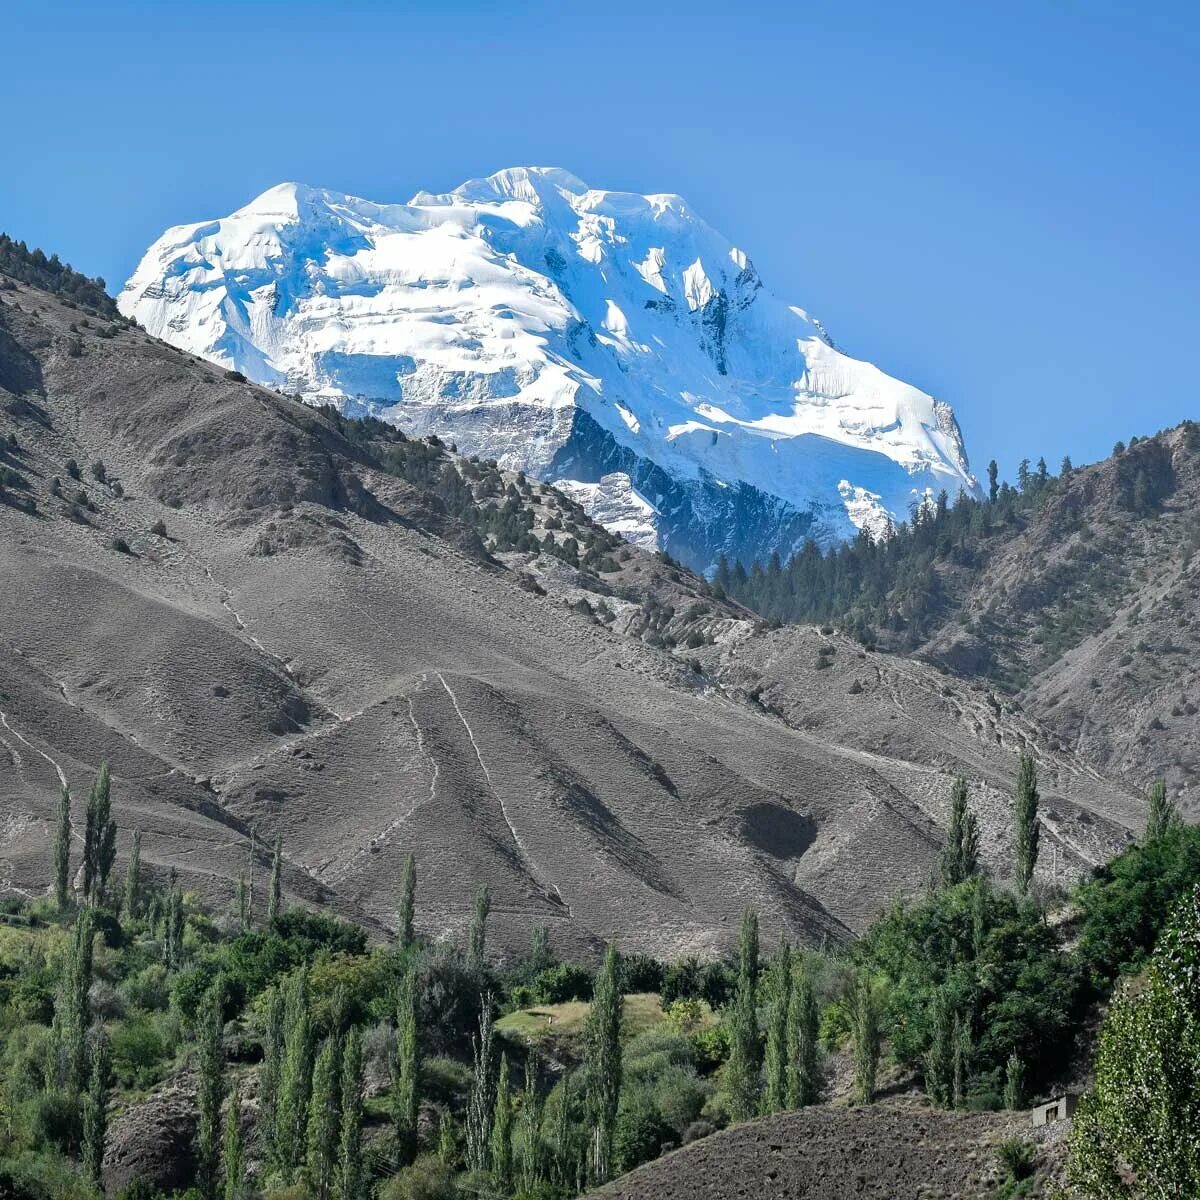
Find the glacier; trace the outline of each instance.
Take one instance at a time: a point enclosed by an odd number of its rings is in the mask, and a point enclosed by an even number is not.
[[[710,569],[722,554],[748,562],[778,551],[785,559],[810,537],[827,545],[866,529],[877,536],[936,491],[979,493],[951,406],[840,350],[816,318],[775,298],[746,254],[706,224],[680,196],[594,190],[562,168],[509,168],[442,194],[418,193],[408,204],[382,204],[294,182],[277,185],[228,217],[170,228],[150,247],[117,299],[121,311],[173,345],[312,403],[379,416],[412,435],[436,434],[468,453],[561,485],[596,518],[644,545],[656,545],[698,569]]]

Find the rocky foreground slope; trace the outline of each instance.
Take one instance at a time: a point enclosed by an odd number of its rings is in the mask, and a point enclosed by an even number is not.
[[[982,690],[809,628],[762,633],[746,612],[714,598],[703,580],[592,525],[575,502],[528,479],[314,409],[228,374],[125,325],[19,284],[0,291],[0,435],[5,469],[0,520],[0,887],[36,893],[49,881],[50,830],[60,782],[70,784],[79,814],[92,771],[109,759],[123,844],[135,826],[144,829],[143,859],[219,901],[253,868],[261,884],[271,838],[284,837],[289,893],[328,904],[381,932],[390,927],[402,857],[415,850],[420,864],[420,922],[441,936],[465,924],[477,882],[490,883],[497,940],[522,943],[535,923],[566,949],[617,933],[627,949],[669,954],[725,948],[746,905],[760,909],[768,932],[810,942],[848,937],[894,896],[921,886],[935,857],[951,774],[967,773],[986,818],[988,856],[1004,860],[1003,795],[1021,749],[1039,755],[1045,795],[1044,872],[1074,872],[1109,854],[1140,821],[1141,801],[1070,754],[1049,748],[1038,727]]]
[[[407,204],[382,204],[291,182],[271,189],[229,216],[171,228],[152,245],[118,299],[121,309],[158,337],[260,382],[353,412],[371,411],[411,433],[442,435],[470,452],[548,480],[572,481],[589,510],[611,528],[635,518],[642,533],[694,567],[711,566],[721,552],[749,561],[777,550],[786,557],[810,535],[827,542],[906,516],[911,502],[926,491],[975,489],[951,407],[843,352],[814,318],[772,296],[747,255],[708,226],[681,197],[595,190],[560,168],[512,168],[438,195],[421,192]]]

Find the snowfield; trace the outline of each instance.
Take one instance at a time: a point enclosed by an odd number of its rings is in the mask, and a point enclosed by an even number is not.
[[[407,205],[377,203],[293,183],[280,184],[226,218],[171,228],[150,248],[118,299],[121,311],[182,349],[315,403],[333,403],[347,412],[371,412],[418,436],[435,432],[460,448],[545,479],[570,482],[570,493],[601,520],[646,545],[652,541],[696,566],[709,567],[721,552],[748,560],[778,549],[785,557],[808,536],[829,543],[865,527],[877,533],[928,491],[977,491],[951,407],[836,348],[817,320],[769,293],[748,256],[704,223],[679,196],[597,191],[560,168],[513,168],[438,195],[421,192]]]

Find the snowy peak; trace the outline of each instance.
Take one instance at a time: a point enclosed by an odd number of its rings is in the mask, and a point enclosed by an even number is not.
[[[585,504],[629,531],[633,511],[649,505],[660,545],[703,567],[723,553],[745,558],[793,550],[808,535],[829,541],[906,517],[909,505],[932,490],[976,489],[951,408],[841,351],[806,310],[780,301],[767,289],[747,254],[703,222],[679,196],[595,190],[561,167],[516,167],[465,183],[447,194],[420,192],[407,204],[381,204],[300,183],[280,183],[226,218],[172,228],[151,247],[119,298],[120,308],[158,336],[267,384],[351,411],[375,413],[413,433],[449,436],[464,449],[549,479],[574,481]]]

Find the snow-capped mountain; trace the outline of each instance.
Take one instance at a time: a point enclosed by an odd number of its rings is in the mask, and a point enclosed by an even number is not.
[[[148,251],[117,301],[151,333],[260,382],[353,412],[370,411],[414,434],[438,433],[469,452],[556,482],[613,527],[704,568],[722,552],[747,560],[779,550],[785,557],[810,535],[826,542],[906,517],[911,502],[931,490],[976,489],[951,407],[838,350],[818,321],[768,292],[747,255],[706,225],[679,196],[596,191],[560,168],[514,168],[437,195],[421,192],[407,204],[379,204],[295,183],[280,184],[228,217],[169,229]]]

